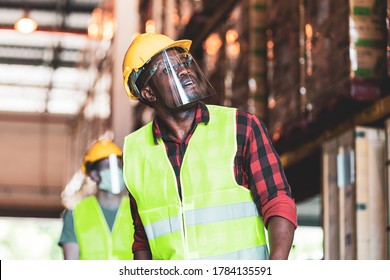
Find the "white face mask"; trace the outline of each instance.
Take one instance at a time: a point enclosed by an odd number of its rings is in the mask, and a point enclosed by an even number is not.
[[[116,174],[116,183],[112,178],[112,173],[115,173],[110,169],[106,169],[99,172],[100,177],[101,181],[99,185],[99,189],[107,191],[113,194],[118,194],[123,190],[125,186],[123,177],[123,173],[122,169],[118,168],[118,172]]]

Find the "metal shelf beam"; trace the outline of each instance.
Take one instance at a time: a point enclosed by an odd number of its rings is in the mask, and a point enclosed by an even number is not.
[[[283,167],[288,167],[298,162],[304,158],[311,154],[315,151],[321,148],[321,144],[325,141],[336,136],[349,129],[355,126],[363,125],[367,125],[375,122],[390,116],[390,96],[387,96],[377,101],[372,105],[361,112],[342,122],[338,125],[334,127],[324,130],[319,136],[312,140],[303,144],[297,148],[291,151],[281,154],[280,157]]]

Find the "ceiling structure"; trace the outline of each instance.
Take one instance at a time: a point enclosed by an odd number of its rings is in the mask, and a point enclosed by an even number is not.
[[[92,11],[100,4],[101,0],[0,0],[0,111],[64,114],[74,115],[78,113],[87,96],[88,90],[94,74],[87,70],[82,64],[85,59],[83,55],[91,42],[87,35],[87,30]],[[38,30],[30,34],[23,34],[14,30],[14,23],[26,13],[38,23]]]
[[[72,131],[75,121],[84,107],[97,74],[97,68],[91,67],[91,51],[99,41],[88,38],[88,28],[93,10],[104,2],[103,0],[0,0],[0,140],[0,161],[3,165],[0,169],[0,216],[13,216],[58,217],[63,208],[61,194],[72,172],[67,165],[74,150]],[[37,22],[39,28],[31,34],[23,34],[14,30],[14,23],[26,14]]]

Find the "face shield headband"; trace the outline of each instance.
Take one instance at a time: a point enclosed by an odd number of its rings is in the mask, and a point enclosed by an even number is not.
[[[194,59],[188,52],[181,52],[177,49],[169,49],[163,51],[151,61],[143,71],[146,71],[142,75],[145,81],[137,82],[138,86],[134,85],[139,93],[145,85],[153,83],[153,90],[157,91],[163,100],[167,107],[174,109],[201,100],[217,93],[215,91]]]

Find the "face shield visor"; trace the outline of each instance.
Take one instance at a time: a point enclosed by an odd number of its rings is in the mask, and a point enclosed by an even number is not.
[[[140,82],[137,82],[137,90],[139,91],[148,84],[156,91],[163,100],[166,106],[173,109],[201,100],[215,94],[215,91],[194,59],[188,52],[181,52],[177,49],[169,49],[163,51],[151,61],[143,71],[142,75],[143,77]]]
[[[122,192],[125,187],[125,185],[123,177],[123,170],[118,165],[118,159],[116,155],[112,153],[109,157],[109,162],[108,167],[110,168],[105,168],[99,171],[99,173],[101,180],[99,184],[99,189],[104,190],[113,194],[118,194]]]

